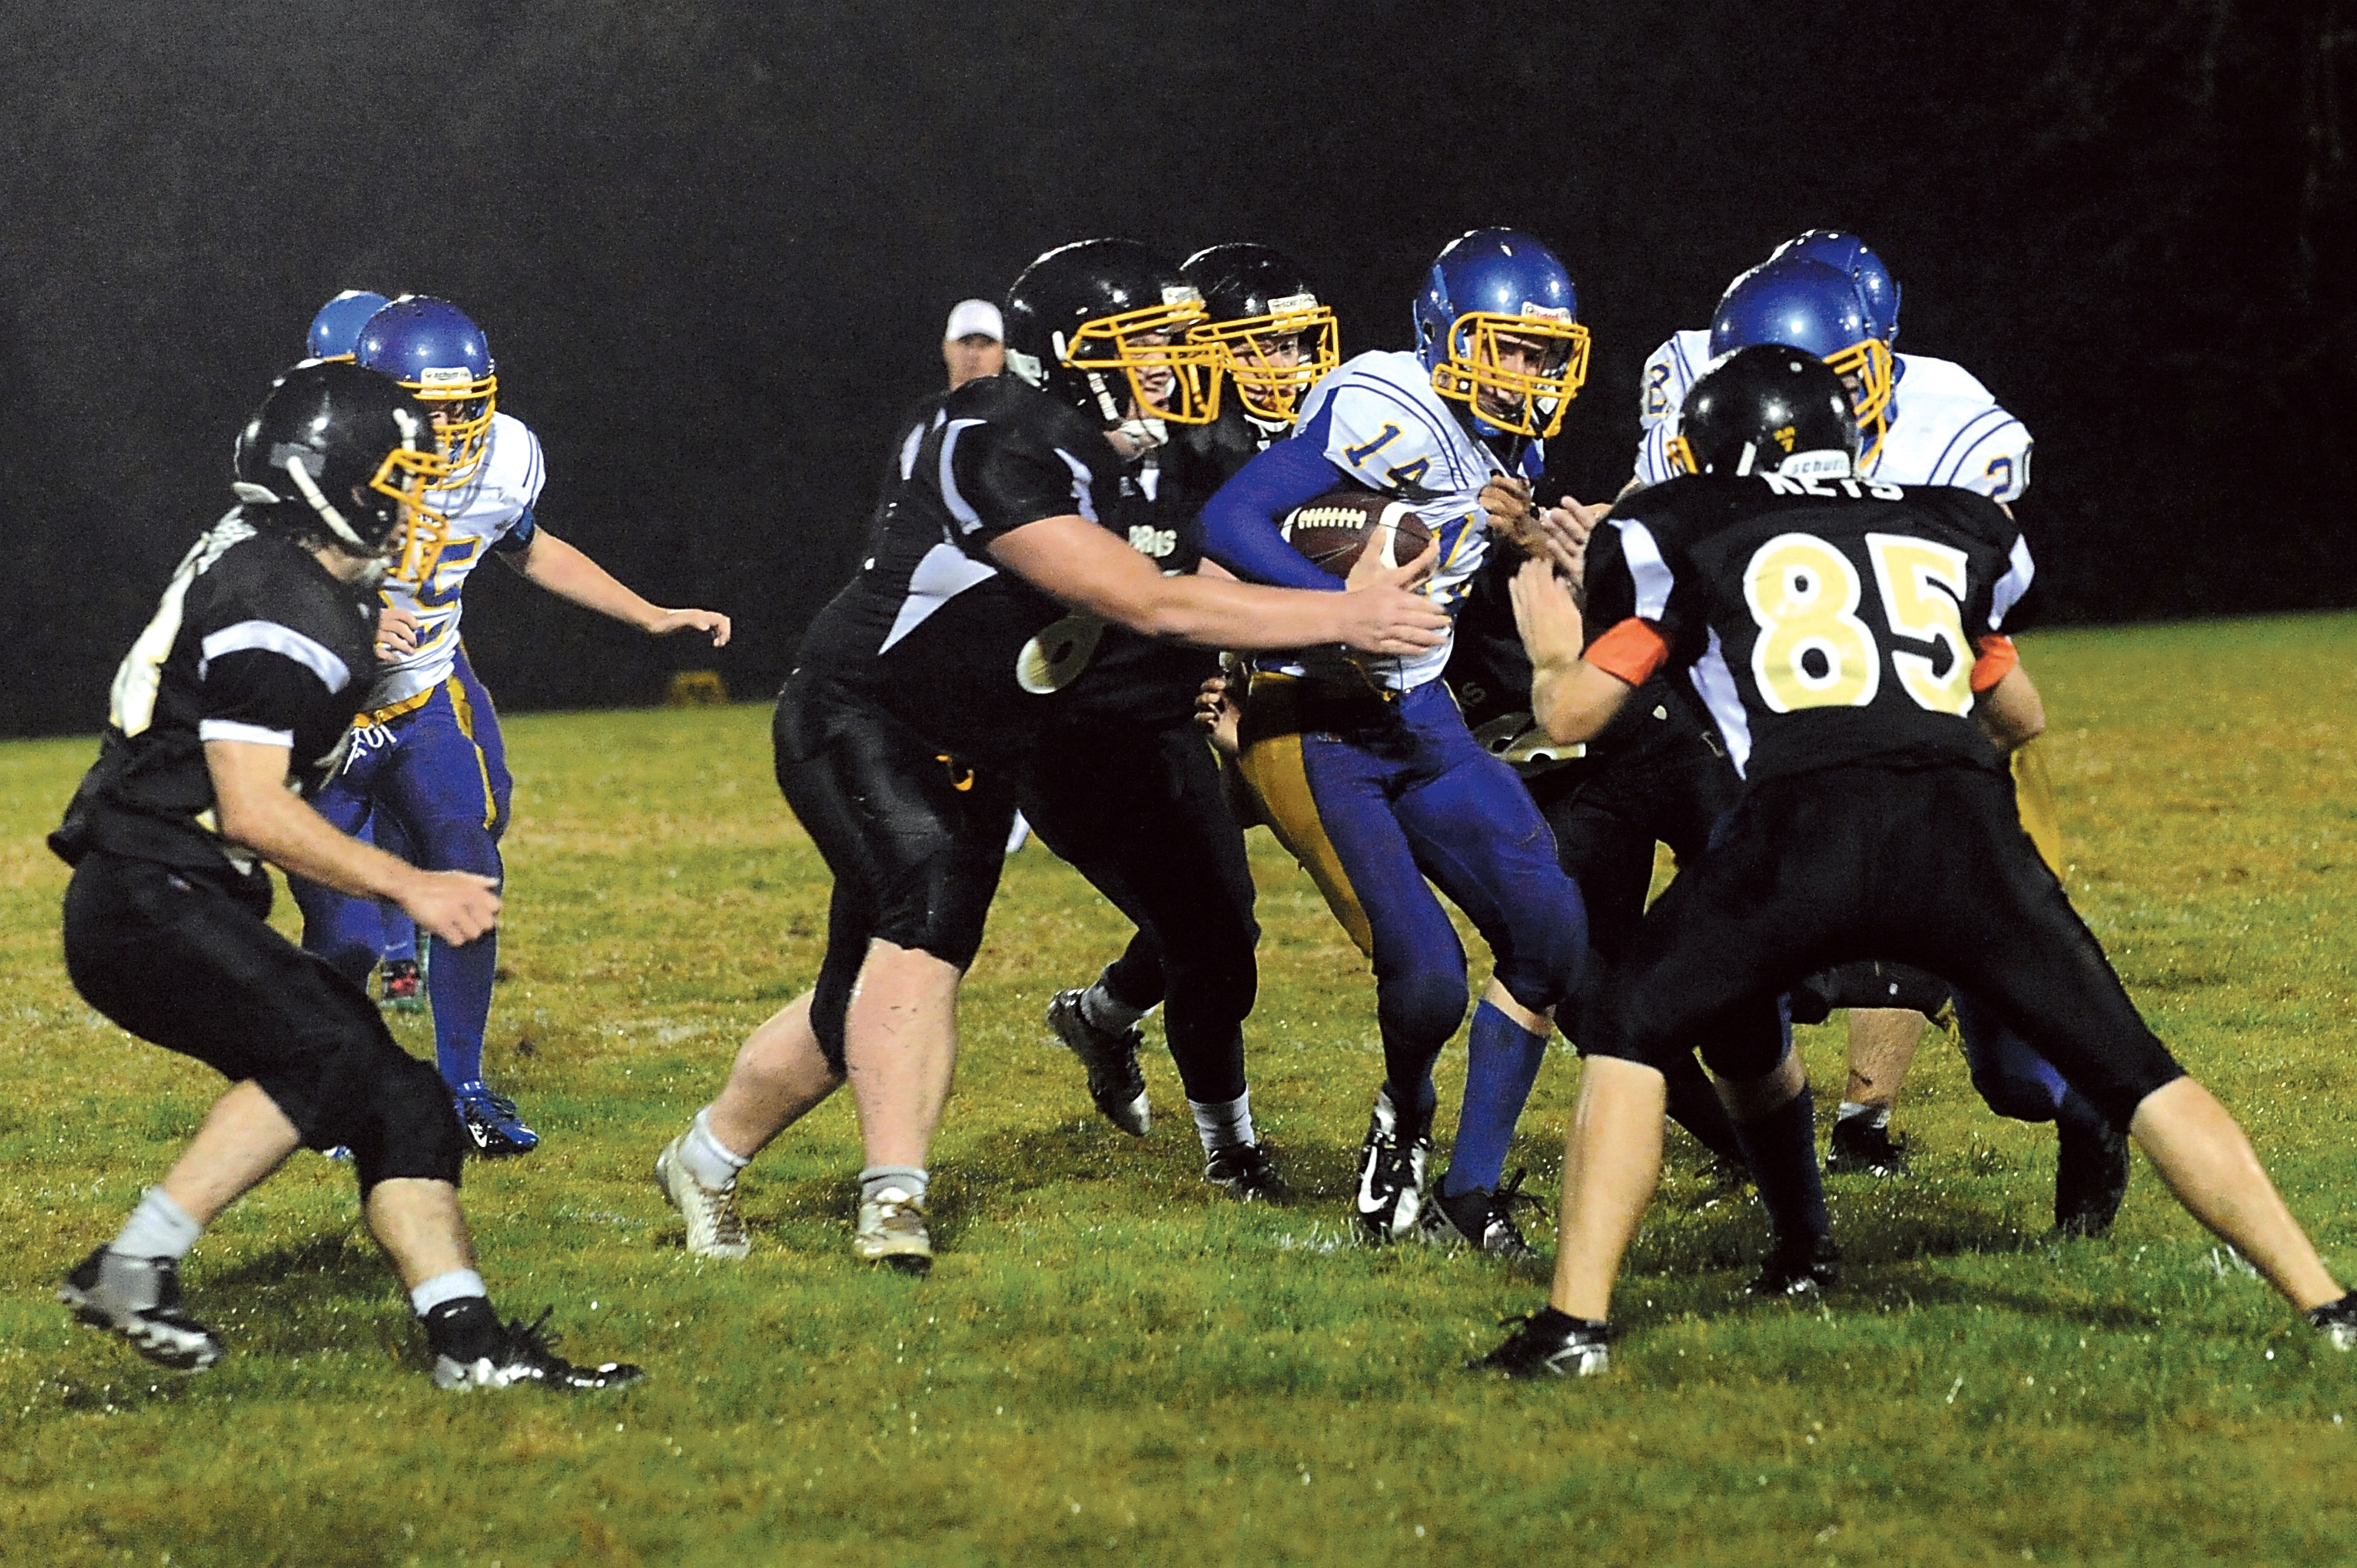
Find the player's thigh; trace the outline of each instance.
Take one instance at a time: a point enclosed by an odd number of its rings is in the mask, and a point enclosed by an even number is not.
[[[462,648],[455,661],[452,678],[457,685],[452,700],[460,728],[478,751],[492,807],[491,832],[495,839],[501,835],[510,818],[512,787],[500,723],[491,695],[472,670]]]
[[[1426,882],[1395,811],[1394,795],[1400,761],[1388,751],[1324,732],[1298,736],[1300,762],[1310,812],[1295,818],[1293,832],[1314,836],[1350,904],[1363,914],[1365,943],[1379,980],[1430,968],[1463,970],[1462,948],[1443,908]]]
[[[1633,940],[1651,889],[1656,846],[1653,835],[1604,800],[1591,800],[1586,787],[1570,789],[1546,804],[1544,813],[1555,842],[1558,863],[1579,888],[1586,911],[1590,948],[1609,958],[1619,958]]]
[[[1908,897],[1905,885],[1886,890],[1883,918],[1911,937],[1907,961],[1938,971],[2053,1065],[2063,1079],[2121,1126],[2143,1098],[2182,1074],[2182,1069],[2147,1025],[2102,949],[2020,826],[2005,779],[1949,768],[1925,803],[1925,839],[1935,847],[1910,873],[1914,887],[1938,887],[1935,897]]]
[[[398,1052],[367,995],[325,963],[279,936],[254,908],[203,881],[157,865],[96,854],[85,859],[69,887],[64,934],[70,975],[86,999],[111,1020],[149,1042],[205,1062],[231,1080],[255,1079],[307,1136],[329,1115],[338,1098],[336,1058],[346,1053]]]
[[[1002,772],[977,772],[933,751],[928,743],[889,715],[790,682],[775,725],[777,778],[790,805],[840,884],[852,883],[854,896],[844,908],[866,911],[867,937],[925,951],[963,970],[978,950],[987,908],[996,888],[1013,810],[1010,782]],[[830,922],[830,950],[853,935]]]
[[[495,833],[502,813],[480,750],[460,724],[446,685],[422,708],[396,722],[390,761],[379,771],[375,799],[398,818],[424,867],[436,870],[465,870],[490,875],[500,872]]]

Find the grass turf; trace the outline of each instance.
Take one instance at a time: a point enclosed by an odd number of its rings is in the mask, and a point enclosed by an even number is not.
[[[825,874],[770,785],[763,708],[519,717],[507,725],[519,787],[490,1068],[547,1138],[531,1159],[470,1169],[465,1195],[496,1297],[513,1314],[553,1303],[576,1356],[640,1359],[651,1380],[618,1396],[437,1394],[396,1285],[355,1217],[349,1169],[304,1154],[214,1227],[186,1272],[192,1305],[232,1346],[214,1371],[176,1379],[72,1323],[48,1297],[57,1275],[116,1227],[221,1087],[206,1070],[128,1038],[81,1006],[55,953],[59,867],[38,843],[92,748],[86,740],[0,746],[0,1561],[49,1563],[899,1563],[1102,1559],[1141,1562],[2324,1563],[2357,1553],[2357,1359],[2331,1354],[2172,1204],[2145,1164],[2108,1240],[2049,1245],[2052,1134],[1988,1116],[1951,1049],[1926,1047],[1898,1121],[1916,1147],[1912,1179],[1831,1183],[1848,1283],[1822,1305],[1753,1305],[1738,1294],[1764,1234],[1755,1205],[1711,1186],[1682,1135],[1617,1304],[1626,1337],[1608,1379],[1525,1388],[1458,1369],[1544,1294],[1543,1267],[1343,1244],[1344,1197],[1379,1066],[1370,984],[1306,878],[1255,833],[1265,941],[1252,1039],[1256,1116],[1302,1196],[1288,1208],[1243,1208],[1211,1197],[1167,1058],[1147,1064],[1158,1124],[1138,1143],[1101,1123],[1039,1016],[1050,991],[1088,978],[1126,932],[1071,872],[1034,847],[1014,859],[964,1000],[965,1058],[936,1160],[937,1269],[923,1283],[855,1265],[845,1248],[858,1151],[846,1096],[786,1135],[747,1176],[754,1255],[734,1267],[694,1262],[646,1175],[653,1151],[717,1088],[737,1039],[812,979],[823,940]],[[2348,894],[2357,617],[2317,617],[2035,637],[2025,652],[2046,693],[2075,897],[2162,1036],[2244,1121],[2294,1207],[2343,1276],[2357,1272]],[[1513,1155],[1551,1198],[1576,1061],[1556,1052]],[[1840,1036],[1806,1031],[1824,1120],[1840,1082]]]

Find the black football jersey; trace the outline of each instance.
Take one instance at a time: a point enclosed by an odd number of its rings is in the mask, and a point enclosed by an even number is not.
[[[855,578],[817,615],[802,639],[797,660],[905,722],[933,744],[974,765],[1002,764],[1020,756],[1052,712],[1049,700],[1086,677],[1104,639],[1105,622],[1065,606],[996,564],[987,546],[1015,529],[1052,517],[1080,514],[1125,539],[1120,462],[1103,433],[1073,410],[1007,374],[972,381],[947,395],[921,439],[907,449],[874,549]]]
[[[220,738],[288,746],[290,782],[307,797],[342,761],[351,723],[374,679],[378,597],[370,587],[338,580],[312,553],[275,529],[256,530],[242,509],[228,515],[191,547],[113,679],[110,720],[98,761],[85,776],[51,844],[70,863],[95,848],[209,875],[255,875],[253,856],[219,836],[204,743]]]
[[[1963,489],[1769,476],[1684,476],[1627,499],[1590,542],[1587,564],[1589,659],[1619,672],[1661,648],[1668,669],[1684,671],[1726,738],[1730,757],[1748,779],[1769,778],[1867,760],[1999,768],[1995,749],[1973,718],[1975,664],[1985,650],[2002,657],[2001,621],[2029,585],[2032,562],[2018,528],[1995,502]]]

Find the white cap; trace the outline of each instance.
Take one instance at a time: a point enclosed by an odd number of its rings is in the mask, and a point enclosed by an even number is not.
[[[943,340],[953,340],[973,335],[985,336],[996,341],[1004,341],[1003,322],[999,307],[991,302],[981,299],[967,299],[958,303],[949,313]]]

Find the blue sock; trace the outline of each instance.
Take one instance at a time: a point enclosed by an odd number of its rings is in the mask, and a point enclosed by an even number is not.
[[[1544,1061],[1549,1036],[1527,1032],[1501,1009],[1485,1000],[1476,1006],[1469,1032],[1467,1075],[1456,1139],[1441,1189],[1446,1196],[1458,1197],[1476,1188],[1495,1190],[1500,1182],[1513,1132]]]
[[[1813,1139],[1813,1105],[1805,1087],[1783,1106],[1753,1122],[1735,1121],[1735,1132],[1778,1237],[1824,1236],[1831,1230]]]
[[[462,945],[436,944],[433,955],[433,975],[429,993],[435,1023],[437,1064],[444,1080],[453,1088],[482,1079],[481,1066],[497,958],[497,936],[494,930]]]

